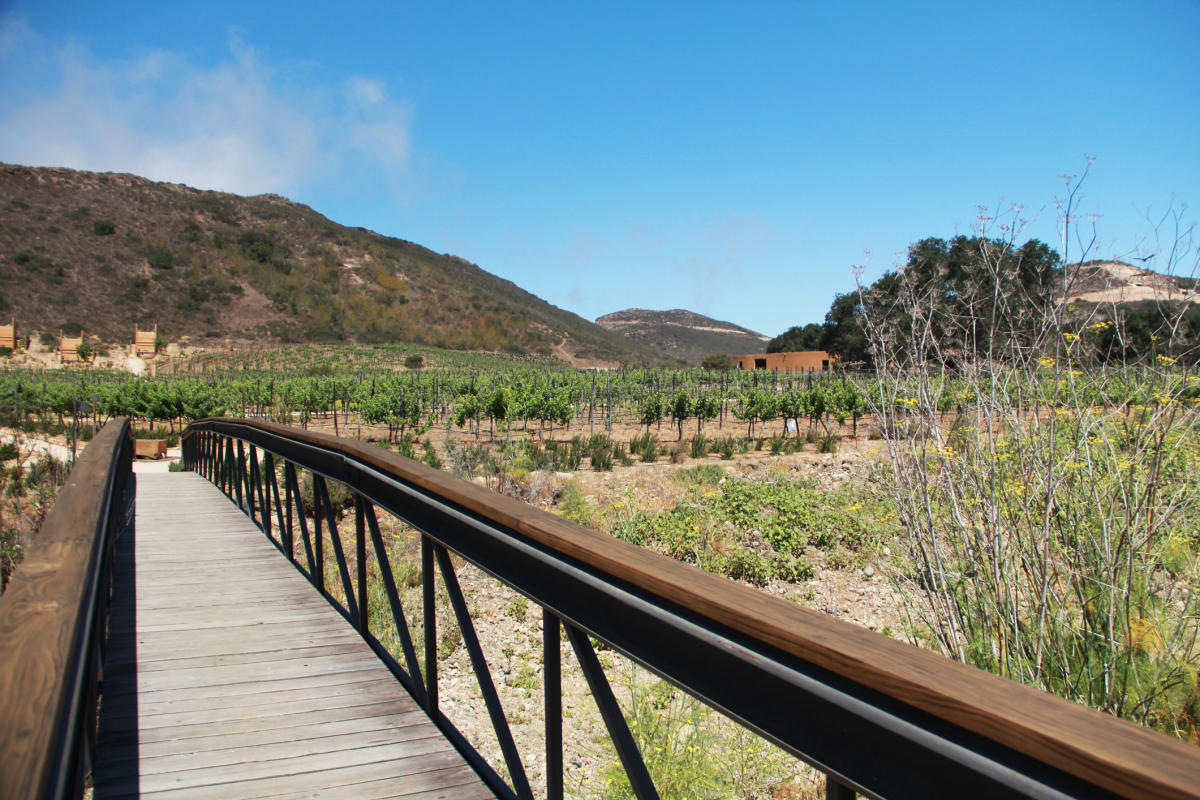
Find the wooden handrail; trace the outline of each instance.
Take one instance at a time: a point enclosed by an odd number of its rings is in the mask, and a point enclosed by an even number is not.
[[[614,583],[682,609],[716,628],[731,631],[750,642],[784,653],[975,736],[1120,796],[1143,798],[1200,798],[1200,748],[1153,731],[785,601],[589,529],[412,460],[366,444],[265,422],[212,418],[194,423],[184,437],[201,430],[253,440],[256,431],[341,455],[345,467],[327,475],[354,487],[354,470],[361,466],[389,476],[478,517],[518,533],[546,550]]]
[[[80,765],[90,722],[94,717],[97,626],[101,624],[107,596],[106,571],[117,532],[109,530],[124,517],[124,491],[131,468],[132,440],[128,418],[111,421],[84,449],[0,603],[0,798],[44,798],[69,796],[79,791],[84,777]]]

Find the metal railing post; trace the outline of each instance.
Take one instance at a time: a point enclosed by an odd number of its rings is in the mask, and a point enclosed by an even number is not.
[[[424,651],[426,699],[426,711],[431,717],[436,716],[438,709],[438,682],[436,612],[436,597],[434,579],[434,558],[432,544],[428,536],[422,535],[421,541]]]
[[[548,609],[543,606],[543,663],[546,777],[547,800],[563,800],[563,766],[560,619]]]

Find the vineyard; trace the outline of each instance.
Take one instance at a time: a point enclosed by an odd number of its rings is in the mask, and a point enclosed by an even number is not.
[[[438,361],[423,369],[404,369],[404,355],[379,348],[311,348],[226,357],[207,355],[157,378],[135,378],[115,372],[10,372],[0,375],[0,401],[4,412],[31,426],[30,419],[63,421],[88,408],[82,416],[99,424],[114,416],[131,415],[153,426],[165,423],[172,431],[197,418],[225,415],[252,416],[306,426],[318,419],[340,432],[344,426],[385,428],[389,442],[436,428],[457,429],[478,439],[518,429],[546,438],[569,433],[609,431],[615,426],[673,427],[678,440],[693,426],[698,434],[709,424],[721,429],[744,422],[746,436],[763,435],[764,424],[786,417],[796,432],[802,419],[815,426],[829,419],[858,421],[865,409],[863,382],[844,377],[792,377],[760,372],[711,373],[698,370],[639,370],[587,372],[499,357],[440,353]]]
[[[901,428],[919,405],[934,407],[940,416],[964,414],[976,404],[979,380],[945,376],[931,383],[881,382],[873,375],[783,374],[761,371],[648,370],[580,371],[538,359],[430,350],[415,356],[421,368],[412,368],[414,351],[406,348],[308,346],[230,354],[204,354],[175,365],[169,373],[151,378],[98,370],[72,372],[11,370],[0,374],[0,419],[31,432],[72,421],[99,425],[112,417],[128,415],[173,432],[198,418],[228,415],[257,417],[307,427],[315,422],[354,435],[396,443],[435,429],[488,441],[519,431],[542,440],[641,428],[661,435],[665,423],[676,441],[714,429],[742,433],[747,440],[781,435],[808,436],[815,430],[824,436],[858,435],[870,408]],[[1127,408],[1195,401],[1200,395],[1200,378],[1185,371],[1126,367],[1093,371],[1073,400],[1094,408]],[[985,391],[1007,396],[1018,392],[1044,411],[1062,403],[1059,371],[1047,366],[1044,379],[1029,385],[1028,375],[999,373],[989,376]]]

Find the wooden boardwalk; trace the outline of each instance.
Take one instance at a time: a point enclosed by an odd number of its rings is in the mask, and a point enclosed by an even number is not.
[[[485,798],[494,796],[350,626],[224,495],[195,473],[138,474],[136,530],[119,543],[108,651],[104,667],[99,747],[94,775],[96,800],[131,797],[308,798]]]

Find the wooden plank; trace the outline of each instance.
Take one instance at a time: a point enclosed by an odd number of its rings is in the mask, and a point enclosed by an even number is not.
[[[419,726],[422,732],[427,732],[423,724],[426,718],[417,711],[394,714],[377,714],[370,716],[354,716],[347,719],[305,723],[301,728],[293,726],[193,737],[167,739],[156,742],[139,741],[136,757],[142,758],[172,755],[208,753],[263,744],[339,735],[361,731],[375,731],[410,728],[415,724]],[[101,767],[107,768],[113,762],[109,762]]]
[[[365,666],[357,669],[291,679],[284,681],[262,680],[248,681],[236,684],[221,684],[192,687],[169,687],[158,691],[148,688],[135,692],[120,688],[105,689],[108,699],[115,699],[127,694],[153,699],[167,696],[185,699],[218,695],[225,696],[252,696],[268,694],[289,688],[332,687],[380,676],[373,666]]]
[[[347,705],[351,705],[391,699],[394,695],[394,681],[389,678],[385,680],[371,673],[355,673],[340,683],[308,687],[297,687],[269,692],[269,703],[259,702],[254,695],[233,695],[218,691],[182,699],[177,692],[149,693],[138,696],[136,710],[130,702],[126,704],[132,712],[141,714],[143,719],[151,720],[154,715],[198,711],[210,711],[228,708],[247,708],[256,706],[275,705],[285,709],[295,709],[294,703],[306,703],[323,698],[327,701],[322,707],[326,709],[338,707],[344,697]],[[121,709],[114,707],[111,713],[118,714]]]
[[[347,697],[328,702],[323,698],[312,699],[305,708],[319,708],[319,710],[308,710],[280,708],[274,703],[270,709],[259,708],[259,713],[252,717],[232,711],[209,711],[171,718],[150,716],[137,718],[138,729],[122,730],[116,725],[109,728],[104,735],[113,743],[121,745],[227,736],[278,729],[298,730],[304,726],[323,722],[353,720],[410,713],[418,713],[408,706],[390,704],[379,699],[357,700]]]
[[[193,473],[140,475],[135,538],[119,549],[101,717],[101,740],[95,775],[95,799],[129,796],[196,797],[248,797],[368,783],[385,792],[419,794],[438,786],[469,787],[470,797],[491,796],[476,775],[346,621],[224,495]]]
[[[273,792],[322,787],[332,773],[345,775],[403,776],[455,766],[462,763],[456,751],[444,749],[444,740],[433,738],[387,746],[366,747],[354,750],[261,762],[159,775],[140,776],[137,782],[141,797],[202,798],[224,797],[243,798]],[[128,789],[132,783],[112,784],[119,791]],[[96,799],[103,797],[97,789]]]
[[[390,798],[404,798],[408,800],[479,800],[495,797],[486,787],[471,779],[471,775],[456,768],[448,770],[427,772],[412,776],[401,784],[393,778],[385,778],[381,780],[366,780],[339,785],[326,786],[319,790],[294,792],[281,795],[260,796],[255,800],[386,800]]]
[[[157,659],[145,658],[135,660],[135,656],[126,661],[110,657],[106,658],[106,675],[110,677],[122,670],[136,668],[143,674],[154,671],[182,669],[205,669],[210,667],[249,664],[265,665],[275,662],[360,652],[354,642],[336,641],[327,644],[295,647],[291,651],[285,648],[194,657],[164,656]],[[262,646],[262,642],[256,642],[256,646]]]
[[[368,722],[353,720],[344,724],[345,730],[323,736],[314,736],[310,730],[290,731],[292,735],[274,742],[254,741],[249,743],[223,742],[222,746],[175,754],[152,754],[139,752],[141,776],[186,772],[191,773],[189,781],[197,780],[200,771],[227,773],[231,770],[250,763],[267,762],[266,771],[277,769],[276,761],[287,759],[303,759],[307,765],[318,767],[310,759],[316,755],[334,759],[336,755],[350,751],[405,744],[412,748],[407,754],[433,752],[442,749],[441,735],[431,735],[427,727],[419,725],[402,727],[387,723],[380,724],[370,717]],[[252,771],[239,769],[239,778],[253,777]],[[349,758],[355,763],[361,762],[360,753],[350,753]],[[152,791],[153,785],[143,783],[145,789]],[[398,751],[390,750],[389,755],[398,755]]]

